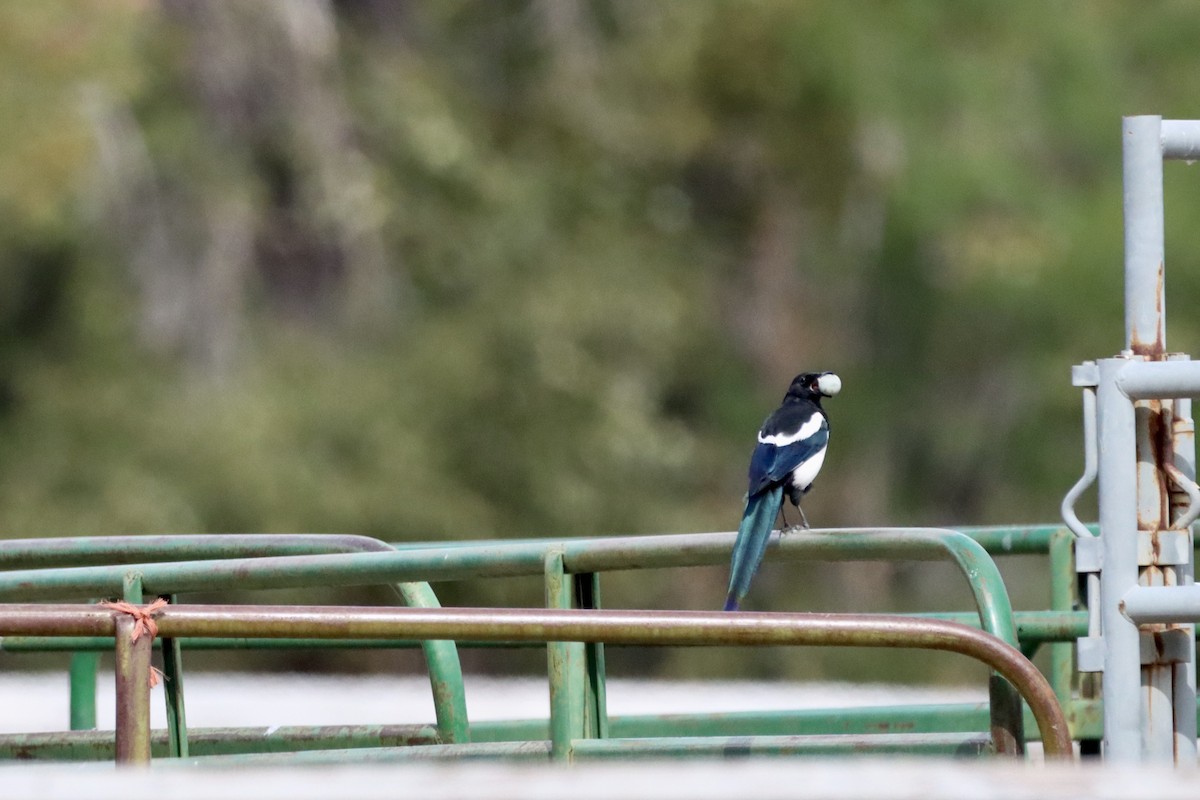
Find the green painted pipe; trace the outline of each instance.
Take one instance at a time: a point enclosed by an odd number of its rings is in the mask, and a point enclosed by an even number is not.
[[[189,731],[190,756],[198,756],[355,748],[392,747],[437,744],[442,742],[436,727],[428,725],[338,725],[334,726],[284,726],[280,727],[194,728]],[[115,753],[114,731],[102,731],[33,733],[29,734],[0,734],[0,759],[71,761],[113,760]],[[158,729],[151,732],[151,751],[154,758],[163,758],[172,754],[168,730]]]
[[[113,638],[95,640],[105,643],[102,648],[87,648],[90,652],[73,652],[69,663],[69,728],[74,731],[90,730],[96,728],[96,685],[99,653],[90,651],[101,650],[112,652],[115,646]],[[0,640],[0,649],[2,649],[2,640]],[[36,644],[37,639],[30,640]]]
[[[57,587],[50,590],[49,598],[64,596],[53,576],[89,574],[88,570],[99,570],[104,576],[93,595],[114,596],[119,593],[136,603],[143,591],[164,595],[174,593],[170,588],[152,589],[145,587],[146,573],[160,574],[152,568],[164,566],[153,562],[171,559],[189,559],[184,564],[219,556],[236,559],[229,563],[248,565],[252,573],[269,556],[284,554],[310,554],[392,552],[392,548],[382,541],[361,536],[313,534],[220,534],[212,535],[130,536],[8,540],[0,551],[0,567],[11,570],[0,574],[0,583],[15,578],[9,585],[20,600],[49,582]],[[469,729],[460,661],[453,641],[424,641],[419,644],[424,649],[438,721],[451,741],[467,741]],[[440,607],[436,596],[427,584],[409,581],[393,588],[408,606],[431,608]],[[252,587],[242,586],[235,569],[232,581],[209,587],[216,591]],[[106,566],[51,569],[11,569],[17,566],[60,567],[64,564],[99,564]],[[149,564],[130,564],[137,559],[145,559]],[[20,575],[43,577],[32,577],[24,584]],[[180,747],[186,751],[186,740],[181,740]]]
[[[127,574],[139,575],[146,592],[155,594],[306,586],[361,585],[524,575],[542,576],[546,554],[555,548],[562,551],[566,572],[577,573],[726,563],[736,533],[690,534],[561,541],[555,544],[513,544],[320,555],[186,561],[169,563],[0,572],[0,599],[21,601],[110,595],[119,590]],[[1006,591],[996,567],[982,547],[965,534],[939,529],[844,529],[773,535],[770,557],[782,560],[857,560],[872,559],[953,560],[962,570],[981,610],[984,629],[1015,645],[1016,638]]]
[[[955,734],[866,735],[801,737],[785,736],[746,736],[697,739],[586,739],[573,742],[573,757],[580,760],[687,757],[740,759],[751,756],[808,756],[854,755],[883,752],[893,755],[914,754],[952,756],[982,755],[991,752],[991,743],[985,735]],[[330,765],[407,762],[426,760],[464,760],[477,759],[544,762],[550,759],[551,743],[547,741],[528,741],[452,745],[305,751],[289,753],[234,755],[159,762],[162,767],[191,764],[210,768],[220,767]]]
[[[842,755],[905,755],[976,756],[994,753],[993,743],[986,735],[957,733],[927,733],[923,734],[866,734],[799,736],[670,737],[594,740],[580,740],[573,743],[573,759],[578,760],[608,759],[625,760],[641,758],[655,759],[689,757],[736,759],[753,756]]]
[[[0,570],[54,568],[207,559],[249,558],[288,555],[308,555],[347,552],[367,552],[391,547],[382,541],[365,536],[333,534],[180,534],[162,535],[148,534],[127,536],[69,537],[26,539],[5,539],[0,550]]]

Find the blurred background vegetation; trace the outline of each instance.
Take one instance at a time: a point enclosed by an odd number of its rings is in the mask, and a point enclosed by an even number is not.
[[[832,454],[806,508],[815,526],[1049,522],[1081,467],[1078,396],[1068,383],[1071,363],[1112,354],[1122,346],[1120,116],[1137,113],[1196,118],[1200,16],[1191,2],[642,2],[638,0],[291,0],[287,3],[125,0],[60,3],[18,0],[0,6],[0,536],[28,537],[165,532],[354,532],[396,541],[723,530],[737,527],[753,433],[797,371],[837,369],[846,391],[827,405],[834,425]],[[893,565],[837,565],[834,569],[766,570],[754,601],[758,608],[961,606],[970,598],[957,575]],[[1183,165],[1167,168],[1168,296],[1177,310],[1200,289],[1200,185]],[[713,608],[724,597],[724,570],[699,570],[697,579],[618,579],[620,605]],[[538,602],[537,590],[445,587],[445,602]],[[1184,351],[1200,330],[1195,314],[1172,315],[1169,345]],[[681,659],[660,665],[667,673],[693,670]]]

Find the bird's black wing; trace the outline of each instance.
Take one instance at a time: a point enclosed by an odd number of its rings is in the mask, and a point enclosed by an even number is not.
[[[826,447],[829,436],[828,420],[819,407],[812,403],[798,403],[783,406],[768,418],[759,432],[757,445],[752,455],[749,473],[748,495],[752,497],[767,488],[784,480],[792,471]]]

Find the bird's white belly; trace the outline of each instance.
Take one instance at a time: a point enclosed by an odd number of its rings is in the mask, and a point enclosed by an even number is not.
[[[821,468],[827,449],[823,447],[792,471],[792,483],[802,491],[807,489],[815,479]]]

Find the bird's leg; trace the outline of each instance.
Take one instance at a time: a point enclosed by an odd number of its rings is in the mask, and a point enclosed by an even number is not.
[[[786,534],[796,530],[805,529],[809,529],[809,525],[800,503],[800,500],[804,492],[793,486],[788,488],[788,496],[792,503],[800,514],[802,525],[787,526],[782,533]],[[786,501],[781,504],[780,514],[782,514],[786,505]],[[786,525],[786,514],[784,520]]]
[[[811,528],[808,522],[801,506],[797,504],[797,509],[800,514],[802,522],[802,528],[807,530]]]
[[[784,508],[786,504],[781,504],[780,513],[783,519],[784,526],[781,530],[781,537],[798,530],[809,528],[807,521],[804,517],[804,513],[799,505],[795,504],[797,509],[800,513],[803,521],[803,525],[794,525],[788,524]]]

